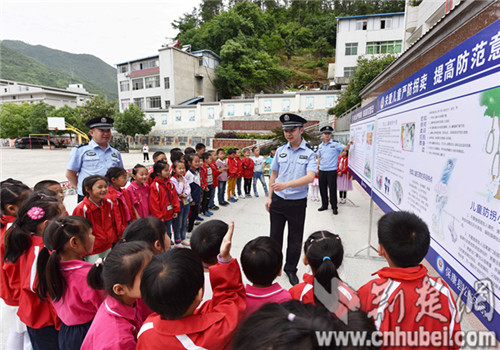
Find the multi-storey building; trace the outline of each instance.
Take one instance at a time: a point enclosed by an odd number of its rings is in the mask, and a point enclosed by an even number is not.
[[[44,102],[57,108],[62,107],[66,105],[70,107],[75,107],[83,105],[86,101],[90,100],[94,95],[89,93],[84,89],[82,84],[70,84],[68,88],[64,89],[32,84],[1,79],[0,82],[0,105],[7,102],[21,104],[25,102],[32,103]]]
[[[189,52],[173,47],[162,47],[157,55],[117,64],[117,77],[119,96],[119,106],[121,113],[132,103],[146,111],[165,110],[171,105],[202,101],[217,101],[217,92],[213,82],[215,78],[215,69],[220,61],[220,57],[210,50],[204,50]]]
[[[385,54],[400,54],[402,51],[402,44],[404,37],[404,12],[397,13],[393,13],[366,15],[345,17],[336,17],[337,27],[336,51],[334,80],[337,85],[346,85],[349,81],[349,77],[353,75],[356,67],[359,56],[373,56]]]

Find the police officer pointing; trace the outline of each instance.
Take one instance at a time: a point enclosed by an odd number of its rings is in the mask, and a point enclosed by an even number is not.
[[[337,202],[337,170],[339,154],[345,150],[349,150],[350,146],[353,142],[351,141],[345,146],[336,141],[331,140],[333,129],[331,126],[326,126],[321,129],[323,142],[320,144],[317,152],[319,161],[319,172],[318,176],[320,193],[322,202],[322,206],[317,211],[323,211],[328,209],[328,197],[330,200],[332,210],[334,215],[338,215]],[[329,190],[329,197],[328,195],[328,188]]]
[[[82,183],[85,178],[91,175],[100,175],[104,176],[110,167],[123,167],[123,164],[120,152],[108,144],[111,138],[111,130],[114,120],[109,117],[97,117],[88,121],[86,125],[90,128],[89,132],[92,138],[91,142],[82,144],[72,149],[67,166],[66,176],[72,185],[77,188],[78,194],[78,203],[84,198],[82,190]]]
[[[284,224],[288,222],[288,245],[284,270],[293,286],[299,282],[297,275],[297,265],[300,258],[306,210],[308,186],[314,179],[317,168],[314,152],[306,146],[306,142],[302,137],[303,125],[308,121],[295,114],[287,113],[279,117],[288,143],[278,148],[271,166],[270,185],[270,195],[265,207],[270,212],[270,237],[283,246]]]

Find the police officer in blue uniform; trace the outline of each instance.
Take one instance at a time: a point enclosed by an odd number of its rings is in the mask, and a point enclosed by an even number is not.
[[[93,139],[88,143],[84,143],[72,149],[67,166],[66,176],[72,185],[77,188],[78,194],[78,202],[82,201],[84,197],[82,190],[82,183],[85,178],[91,175],[100,175],[104,176],[110,167],[123,167],[123,163],[120,152],[108,144],[111,139],[111,130],[114,120],[109,117],[97,117],[88,121],[86,124],[90,129],[89,133]]]
[[[297,275],[297,265],[300,258],[305,220],[308,186],[314,179],[317,168],[314,152],[307,146],[305,141],[302,137],[303,125],[308,121],[295,114],[287,113],[280,116],[283,130],[288,143],[278,148],[271,166],[269,199],[265,205],[270,214],[270,237],[283,246],[284,226],[288,221],[288,243],[284,270],[293,286],[299,282]]]
[[[323,142],[319,145],[317,153],[319,162],[319,172],[318,176],[320,193],[322,202],[322,206],[317,211],[323,211],[328,209],[328,198],[330,202],[334,216],[338,214],[337,201],[337,168],[339,155],[345,150],[349,150],[352,141],[346,146],[343,145],[336,141],[331,140],[333,129],[331,126],[326,126],[320,129],[322,136]],[[329,190],[329,197],[328,194],[328,188]]]

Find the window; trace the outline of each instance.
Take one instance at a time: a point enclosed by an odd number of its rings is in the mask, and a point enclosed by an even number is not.
[[[129,91],[129,81],[127,80],[125,81],[120,81],[120,91]]]
[[[344,67],[344,77],[349,77],[354,75],[355,69],[357,67]]]
[[[165,108],[168,109],[169,108],[171,103],[170,100],[165,100]]]
[[[119,73],[127,73],[128,71],[128,67],[127,65],[123,65],[118,67]]]
[[[146,108],[150,109],[161,108],[161,97],[159,96],[155,96],[153,97],[146,97]]]
[[[393,53],[397,53],[401,52],[402,41],[385,41],[381,42],[368,42],[367,44],[366,53],[369,54],[380,54]]]
[[[357,55],[357,53],[358,43],[346,43],[345,51],[345,55]]]
[[[358,20],[356,23],[356,30],[367,30],[367,20]]]
[[[133,103],[138,107],[141,109],[144,109],[144,99],[142,98],[134,98]]]
[[[381,19],[380,24],[380,28],[383,29],[390,29],[392,25],[392,19],[388,18],[384,18],[386,19]]]
[[[132,71],[142,70],[152,68],[158,67],[158,60],[149,60],[151,61],[136,62],[132,64]]]
[[[143,79],[141,78],[137,79],[133,79],[132,82],[133,90],[137,90],[145,88],[144,87],[143,83]]]
[[[169,77],[165,77],[164,79],[164,83],[165,89],[169,89],[170,87],[170,82]]]
[[[203,66],[203,58],[200,58],[199,61],[199,66]]]
[[[155,88],[160,86],[160,81],[159,76],[153,76],[151,77],[146,77],[145,80],[145,87],[148,88]]]
[[[121,106],[122,110],[124,110],[128,108],[130,103],[130,99],[122,99],[121,102]]]

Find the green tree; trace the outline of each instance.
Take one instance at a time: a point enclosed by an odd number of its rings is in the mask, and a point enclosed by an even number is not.
[[[54,110],[50,112],[50,117],[61,117],[65,119],[65,122],[69,123],[72,126],[88,134],[88,128],[85,124],[84,120],[79,107],[73,108],[66,105],[62,107]],[[62,130],[64,131],[60,131],[54,132],[58,134],[63,134],[72,131],[68,131]]]
[[[375,57],[371,59],[364,57],[358,58],[356,70],[354,74],[350,79],[350,81],[346,89],[342,91],[339,102],[334,108],[335,115],[339,116],[362,101],[359,92],[367,85],[389,65],[398,57],[395,55],[383,55],[385,56]]]
[[[146,119],[144,113],[137,105],[132,104],[122,113],[117,113],[115,116],[115,121],[114,126],[117,131],[123,135],[130,136],[134,138],[136,134],[147,135],[155,124],[155,122],[153,118]]]
[[[29,116],[30,132],[32,134],[49,134],[47,118],[50,116],[51,112],[55,110],[55,107],[42,102],[31,105]]]
[[[218,15],[223,7],[223,3],[222,0],[202,0],[202,2],[200,6],[200,14],[203,21],[206,22],[210,20],[217,15]]]
[[[14,138],[26,136],[29,134],[30,130],[29,116],[31,108],[31,105],[26,102],[21,105],[13,104],[15,103],[5,103],[0,106],[0,138]]]
[[[83,121],[86,122],[96,117],[112,117],[116,114],[116,109],[117,101],[106,101],[105,95],[101,93],[85,103],[80,109],[81,116]]]

